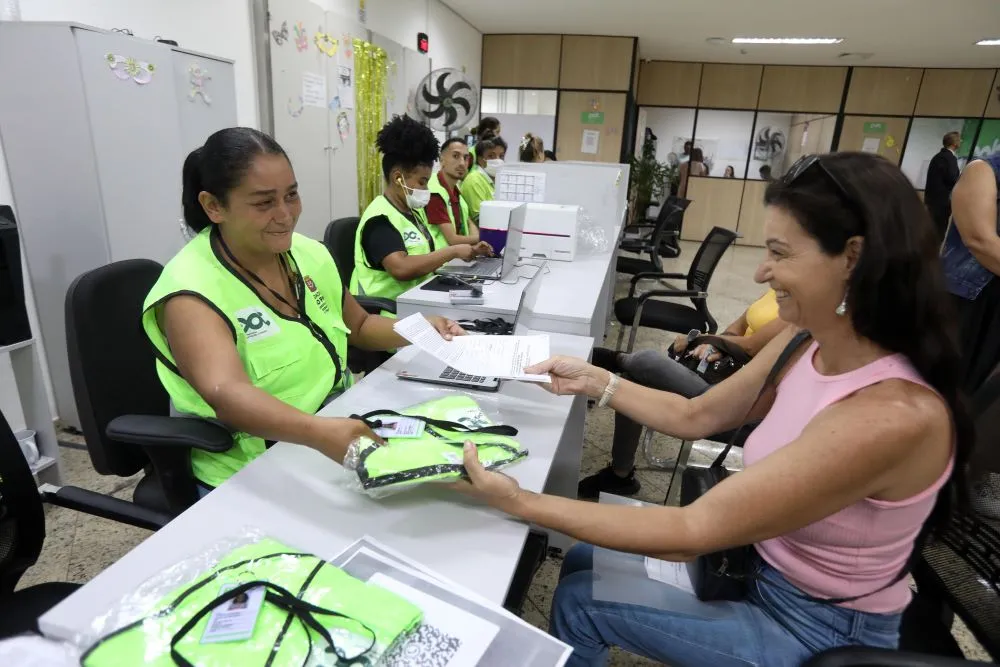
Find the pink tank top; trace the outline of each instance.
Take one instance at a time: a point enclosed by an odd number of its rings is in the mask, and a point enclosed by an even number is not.
[[[828,598],[849,597],[874,591],[892,581],[905,566],[918,532],[931,511],[939,491],[949,478],[955,460],[952,452],[952,458],[941,477],[921,493],[904,500],[891,502],[867,498],[821,520],[785,535],[758,543],[756,547],[763,558],[801,589],[814,596]],[[813,359],[819,346],[814,342],[788,372],[778,387],[773,407],[747,440],[744,449],[744,464],[749,467],[797,438],[809,422],[826,407],[866,387],[888,379],[901,379],[929,387],[903,355],[890,355],[846,374],[825,377],[815,370]],[[883,590],[842,606],[873,613],[895,613],[905,608],[912,597],[907,580],[903,580]]]

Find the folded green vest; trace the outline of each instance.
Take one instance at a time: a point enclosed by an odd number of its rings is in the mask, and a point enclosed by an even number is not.
[[[235,665],[301,666],[305,664],[354,665],[376,665],[380,657],[422,621],[422,610],[391,591],[361,581],[313,555],[294,550],[269,538],[230,551],[213,569],[165,595],[147,615],[101,638],[82,656],[83,667],[134,665],[154,666],[193,665],[208,667]],[[261,585],[266,591],[250,638],[218,643],[201,643],[213,609]]]
[[[364,490],[401,488],[432,481],[456,480],[464,476],[463,449],[465,441],[471,441],[476,445],[481,463],[488,469],[497,469],[526,457],[529,453],[514,437],[518,430],[511,426],[494,424],[471,397],[461,395],[452,395],[395,412],[391,410],[378,410],[354,417],[362,420],[375,430],[392,417],[403,416],[417,418],[425,424],[422,436],[415,438],[388,438],[382,447],[363,437],[354,460],[354,469]]]

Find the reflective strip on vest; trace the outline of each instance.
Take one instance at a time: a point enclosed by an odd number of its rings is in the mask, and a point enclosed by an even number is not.
[[[228,325],[244,369],[254,386],[305,412],[315,413],[332,393],[345,389],[352,383],[346,361],[348,329],[342,315],[343,287],[337,269],[324,245],[294,233],[289,264],[300,273],[296,280],[308,322],[280,314],[265,304],[251,286],[220,257],[210,239],[214,225],[198,234],[169,262],[145,300],[142,325],[154,349],[158,376],[178,413],[213,419],[217,414],[179,373],[158,318],[161,305],[173,296],[192,295],[204,300]],[[215,488],[266,450],[263,439],[243,433],[236,433],[232,449],[218,454],[192,449],[192,468],[197,479]]]
[[[368,221],[376,217],[385,216],[399,233],[403,241],[407,254],[412,255],[430,254],[435,249],[427,234],[400,212],[383,195],[379,195],[366,209],[359,223],[355,237],[354,268],[351,284],[351,293],[395,300],[400,294],[424,282],[429,276],[423,276],[407,281],[399,281],[383,268],[379,270],[369,266],[362,242],[363,232]]]
[[[297,551],[269,538],[231,550],[210,570],[164,595],[140,618],[102,637],[85,653],[80,663],[85,667],[136,665],[155,667],[176,665],[171,649],[190,664],[202,666],[229,665],[305,665],[311,650],[313,656],[324,655],[330,646],[314,626],[307,631],[305,626],[316,622],[332,640],[333,654],[360,659],[349,664],[377,664],[381,656],[422,621],[422,611],[410,602],[384,588],[361,581],[315,556]],[[218,605],[227,605],[243,589],[265,584],[266,596],[260,608],[251,638],[238,641],[207,643],[201,641],[212,616],[208,610]]]

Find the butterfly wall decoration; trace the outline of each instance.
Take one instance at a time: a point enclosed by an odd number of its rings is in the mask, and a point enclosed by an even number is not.
[[[287,21],[283,21],[280,30],[272,30],[271,33],[275,42],[278,46],[282,46],[289,38],[289,29],[288,31]]]

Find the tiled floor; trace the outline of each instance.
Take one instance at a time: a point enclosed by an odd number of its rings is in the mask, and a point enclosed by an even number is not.
[[[47,535],[45,546],[37,563],[22,579],[22,586],[48,581],[86,582],[121,557],[148,535],[146,531],[62,509],[50,507],[46,509]],[[710,290],[709,307],[722,329],[738,317],[763,290],[751,280],[762,250],[737,247],[727,253],[716,272]],[[66,483],[130,499],[138,477],[127,479],[100,476],[93,469],[81,439],[66,435],[64,439],[71,442],[71,446],[62,448],[62,466]],[[612,411],[595,408],[588,413],[581,476],[592,474],[608,463],[613,429]],[[547,628],[552,594],[557,582],[560,559],[548,559],[534,580],[522,615],[526,620],[541,628]],[[662,504],[669,482],[669,472],[647,467],[640,454],[638,475],[643,487],[637,498]],[[969,657],[989,660],[989,656],[979,647],[964,628],[956,628],[955,632]],[[636,349],[655,348],[664,349],[668,342],[667,334],[656,334],[643,330],[638,338]],[[686,271],[696,249],[695,244],[685,244],[680,259],[666,261],[666,271]],[[613,651],[610,664],[614,666],[659,664],[619,651]],[[675,456],[678,442],[671,438],[659,435],[654,442],[657,456]],[[612,348],[619,330],[616,324],[610,328],[608,346]],[[692,461],[710,460],[711,453],[692,455]],[[627,290],[628,282],[619,280],[618,292]]]

